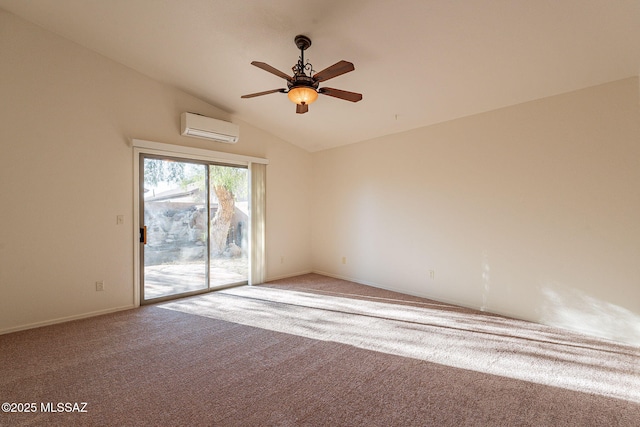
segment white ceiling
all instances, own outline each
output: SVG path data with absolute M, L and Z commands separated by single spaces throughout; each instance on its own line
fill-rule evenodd
M 175 86 L 285 140 L 311 151 L 348 144 L 633 76 L 640 72 L 640 0 L 336 0 L 314 1 L 292 0 L 0 0 L 0 7 L 156 79 Z M 297 34 L 309 35 L 313 44 L 304 54 L 318 71 L 342 59 L 354 62 L 356 70 L 320 85 L 362 93 L 364 98 L 357 104 L 322 95 L 303 116 L 295 114 L 295 107 L 284 94 L 277 93 L 250 99 L 240 99 L 240 95 L 285 87 L 286 81 L 250 65 L 253 60 L 263 61 L 289 74 L 300 53 L 292 41 Z

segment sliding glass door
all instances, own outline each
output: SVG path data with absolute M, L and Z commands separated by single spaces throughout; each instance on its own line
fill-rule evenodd
M 248 238 L 249 210 L 248 172 L 246 168 L 184 159 L 163 157 L 143 154 L 140 159 L 140 183 L 141 297 L 142 303 L 208 291 L 212 289 L 247 283 L 248 275 Z

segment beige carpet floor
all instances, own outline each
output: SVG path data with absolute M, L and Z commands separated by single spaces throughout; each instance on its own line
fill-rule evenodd
M 36 404 L 36 411 L 28 413 L 0 412 L 0 425 L 140 425 L 295 426 L 640 426 L 640 349 L 543 326 L 487 314 L 317 275 L 307 275 L 253 287 L 240 287 L 123 312 L 0 336 L 0 402 Z M 44 412 L 60 403 L 85 403 L 85 412 Z

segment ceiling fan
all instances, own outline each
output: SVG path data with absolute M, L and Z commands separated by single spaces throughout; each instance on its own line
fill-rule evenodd
M 352 71 L 356 68 L 351 62 L 343 60 L 315 74 L 311 64 L 304 61 L 304 52 L 311 44 L 310 38 L 303 35 L 297 35 L 294 40 L 296 45 L 300 50 L 300 56 L 297 63 L 292 68 L 293 76 L 289 76 L 283 72 L 263 62 L 253 61 L 251 64 L 286 80 L 287 80 L 287 88 L 275 89 L 241 96 L 241 98 L 250 98 L 278 92 L 288 94 L 288 98 L 296 104 L 296 113 L 301 114 L 308 112 L 308 106 L 317 99 L 318 93 L 353 102 L 362 101 L 362 94 L 326 87 L 319 88 L 319 83 Z

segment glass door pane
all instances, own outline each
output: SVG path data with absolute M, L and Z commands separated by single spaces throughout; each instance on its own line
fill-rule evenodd
M 210 228 L 210 288 L 216 288 L 223 287 L 242 282 L 246 282 L 248 278 L 248 238 L 249 212 L 248 169 L 230 166 L 218 165 L 209 165 L 211 223 Z
M 209 236 L 208 230 L 209 212 L 207 192 L 208 182 L 207 165 L 161 158 L 143 157 L 142 171 L 143 169 L 143 224 L 146 228 L 146 244 L 142 245 L 143 272 L 142 277 L 143 301 L 204 290 L 208 288 L 207 274 L 209 262 L 208 258 Z

